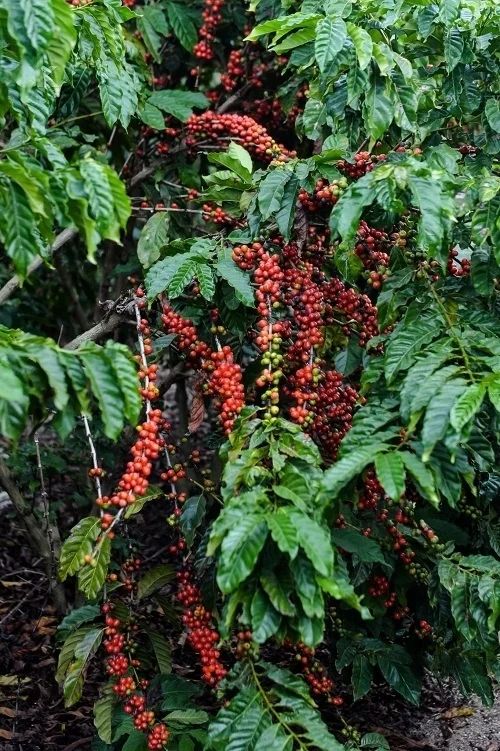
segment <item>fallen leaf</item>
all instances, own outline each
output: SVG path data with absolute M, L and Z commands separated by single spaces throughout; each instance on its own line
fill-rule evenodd
M 13 685 L 17 686 L 19 683 L 23 684 L 31 682 L 31 678 L 20 678 L 16 675 L 0 675 L 0 686 L 6 686 Z
M 16 712 L 14 709 L 7 707 L 0 706 L 0 715 L 2 715 L 8 717 L 13 718 L 16 716 Z
M 475 713 L 475 709 L 467 706 L 461 707 L 455 707 L 448 710 L 441 714 L 441 719 L 454 719 L 456 718 L 473 716 Z
M 14 587 L 20 587 L 25 586 L 26 582 L 18 581 L 11 581 L 1 580 L 0 582 L 3 586 L 7 588 Z
M 0 729 L 0 738 L 3 738 L 7 740 L 12 740 L 15 734 L 11 731 Z

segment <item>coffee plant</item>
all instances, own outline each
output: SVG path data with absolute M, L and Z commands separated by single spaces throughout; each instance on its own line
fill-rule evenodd
M 491 705 L 500 670 L 498 639 L 500 612 L 500 338 L 500 153 L 499 5 L 493 0 L 325 0 L 257 0 L 249 4 L 236 0 L 0 0 L 1 67 L 0 216 L 1 249 L 0 478 L 48 572 L 54 601 L 60 609 L 58 678 L 67 707 L 89 697 L 95 701 L 95 750 L 332 751 L 390 748 L 384 736 L 346 723 L 344 709 L 385 683 L 409 703 L 419 704 L 424 671 L 455 680 L 461 690 Z M 46 491 L 40 445 L 49 440 L 63 459 L 88 469 L 85 503 L 75 504 L 61 472 L 63 504 L 53 505 Z M 23 450 L 35 438 L 41 507 L 23 498 Z

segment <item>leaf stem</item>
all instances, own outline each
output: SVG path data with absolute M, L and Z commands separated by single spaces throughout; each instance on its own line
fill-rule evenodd
M 465 349 L 459 336 L 456 332 L 452 321 L 444 305 L 436 291 L 434 285 L 429 281 L 429 289 L 437 305 L 440 310 L 452 336 L 456 343 L 459 349 L 469 376 L 472 382 L 475 383 L 476 379 L 473 373 L 470 359 Z

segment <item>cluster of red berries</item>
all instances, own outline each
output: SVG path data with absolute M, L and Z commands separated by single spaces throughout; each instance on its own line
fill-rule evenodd
M 358 398 L 358 393 L 355 388 L 345 383 L 343 376 L 335 370 L 325 370 L 322 375 L 317 392 L 317 402 L 312 423 L 309 431 L 320 445 L 325 457 L 330 460 L 335 460 L 340 443 L 351 427 L 354 408 Z
M 145 495 L 149 485 L 149 480 L 152 470 L 153 462 L 157 459 L 164 444 L 164 439 L 158 434 L 165 422 L 160 409 L 152 409 L 149 414 L 149 418 L 137 427 L 138 438 L 131 448 L 132 459 L 127 463 L 125 471 L 118 484 L 118 488 L 112 496 L 104 496 L 97 499 L 97 504 L 105 509 L 111 506 L 122 508 L 134 503 L 137 498 Z
M 225 346 L 216 351 L 212 351 L 209 346 L 200 340 L 195 326 L 191 322 L 175 312 L 168 303 L 164 303 L 162 319 L 164 325 L 169 333 L 175 333 L 179 335 L 178 345 L 181 350 L 186 352 L 192 364 L 201 369 L 207 374 L 207 381 L 204 386 L 204 390 L 207 394 L 215 396 L 221 424 L 225 433 L 229 433 L 233 427 L 234 421 L 244 405 L 245 399 L 241 367 L 235 363 L 231 347 Z
M 340 279 L 333 277 L 323 285 L 323 292 L 326 306 L 325 313 L 325 323 L 330 324 L 337 322 L 337 316 L 340 312 L 347 320 L 343 328 L 345 334 L 349 335 L 353 329 L 357 331 L 360 346 L 365 346 L 370 339 L 379 333 L 377 318 L 377 309 L 372 303 L 368 296 L 346 286 Z
M 221 424 L 226 435 L 231 432 L 236 418 L 245 404 L 245 393 L 241 366 L 234 362 L 234 357 L 230 346 L 223 346 L 220 351 L 212 352 L 209 359 L 205 360 L 203 367 L 205 371 L 209 373 L 209 378 L 205 388 L 206 393 L 214 396 Z
M 233 227 L 239 224 L 237 220 L 226 212 L 221 208 L 212 203 L 204 203 L 202 207 L 202 219 L 206 222 L 212 222 L 221 226 Z
M 300 641 L 294 647 L 296 654 L 296 660 L 302 674 L 309 685 L 313 694 L 324 699 L 334 706 L 341 706 L 344 702 L 343 698 L 332 693 L 335 687 L 333 680 L 329 677 L 326 669 L 316 657 L 316 653 L 315 649 L 308 647 Z M 287 641 L 286 646 L 291 646 Z
M 387 274 L 385 269 L 389 266 L 390 257 L 388 252 L 389 248 L 389 236 L 383 231 L 371 227 L 363 220 L 358 229 L 355 248 L 355 252 L 361 260 L 365 269 L 369 270 L 368 283 L 374 289 L 379 289 L 385 280 Z
M 459 252 L 455 247 L 449 251 L 449 254 L 447 264 L 447 269 L 450 274 L 457 277 L 469 276 L 471 269 L 471 263 L 469 259 L 463 258 L 459 258 Z
M 202 667 L 202 677 L 207 684 L 213 687 L 217 685 L 228 672 L 220 660 L 220 653 L 217 647 L 220 637 L 213 625 L 211 613 L 205 608 L 202 602 L 201 592 L 194 582 L 191 570 L 186 567 L 177 573 L 178 581 L 178 589 L 177 598 L 183 607 L 183 614 L 182 619 L 188 633 L 188 641 L 194 650 L 199 655 Z
M 380 162 L 385 161 L 386 157 L 386 154 L 373 155 L 365 151 L 361 151 L 354 155 L 354 163 L 349 162 L 346 160 L 341 160 L 337 162 L 337 167 L 343 174 L 352 179 L 356 180 L 372 170 Z
M 418 627 L 415 628 L 415 633 L 418 637 L 422 639 L 431 637 L 433 633 L 433 627 L 425 619 L 421 619 L 418 623 Z
M 278 157 L 283 158 L 294 155 L 294 152 L 289 152 L 272 138 L 264 127 L 249 116 L 232 113 L 219 114 L 213 111 L 208 111 L 199 115 L 193 114 L 187 122 L 187 130 L 186 145 L 193 148 L 198 142 L 206 140 L 217 143 L 221 139 L 233 138 L 240 141 L 245 148 L 258 158 L 268 162 Z
M 212 60 L 214 56 L 213 42 L 214 42 L 217 29 L 222 20 L 222 8 L 224 4 L 224 0 L 205 0 L 204 5 L 204 9 L 202 15 L 203 23 L 199 30 L 199 40 L 193 48 L 193 53 L 199 60 L 208 61 Z
M 149 683 L 145 680 L 137 681 L 129 671 L 135 671 L 140 665 L 140 660 L 126 656 L 123 650 L 133 651 L 133 641 L 129 635 L 128 639 L 123 632 L 123 622 L 112 614 L 114 606 L 111 602 L 107 602 L 102 605 L 101 609 L 105 617 L 105 638 L 103 643 L 105 651 L 111 656 L 106 659 L 106 671 L 110 677 L 114 679 L 113 692 L 125 702 L 123 707 L 125 712 L 133 716 L 135 729 L 148 733 L 148 751 L 153 751 L 164 748 L 169 738 L 169 731 L 164 723 L 156 723 L 154 711 L 146 710 L 146 699 L 143 693 Z
M 200 339 L 196 328 L 190 320 L 185 318 L 175 311 L 168 302 L 163 302 L 162 322 L 165 328 L 169 333 L 178 335 L 176 343 L 179 349 L 185 353 L 191 364 L 200 366 L 202 360 L 210 356 L 210 347 Z
M 373 468 L 369 468 L 364 474 L 363 479 L 363 489 L 357 503 L 358 510 L 372 510 L 376 509 L 384 494 L 383 489 L 377 478 Z
M 243 54 L 241 50 L 232 50 L 229 55 L 226 67 L 226 71 L 221 75 L 221 84 L 226 92 L 232 92 L 236 87 L 239 79 L 245 74 L 245 70 L 243 58 Z
M 343 177 L 341 181 L 328 183 L 325 179 L 318 179 L 312 192 L 310 193 L 303 188 L 299 191 L 298 198 L 304 208 L 311 213 L 315 213 L 324 208 L 329 209 L 337 203 L 343 190 L 347 187 L 347 181 Z
M 293 319 L 295 327 L 293 343 L 288 351 L 288 358 L 299 363 L 305 363 L 309 361 L 313 349 L 322 345 L 324 340 L 323 328 L 324 298 L 321 286 L 313 280 L 314 268 L 311 263 L 303 263 L 300 268 L 293 267 L 286 269 L 284 277 L 284 302 L 293 312 Z

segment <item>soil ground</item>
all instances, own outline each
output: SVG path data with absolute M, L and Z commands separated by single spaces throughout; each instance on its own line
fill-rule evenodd
M 2 511 L 0 515 L 0 686 L 0 750 L 5 751 L 89 751 L 93 732 L 91 704 L 98 688 L 90 676 L 86 690 L 86 701 L 69 710 L 64 709 L 60 691 L 54 679 L 56 660 L 55 635 L 58 619 L 50 603 L 47 590 L 47 580 L 39 561 L 35 559 L 8 512 Z M 500 751 L 500 689 L 494 708 L 483 708 L 476 700 L 464 700 L 451 686 L 429 681 L 424 691 L 422 708 L 409 707 L 391 692 L 378 691 L 369 701 L 356 703 L 347 713 L 353 724 L 367 731 L 384 733 L 394 751 Z

